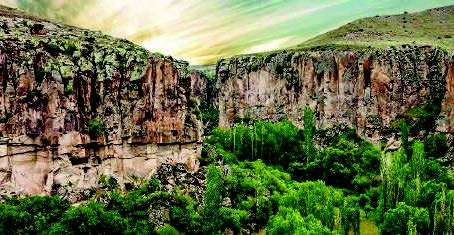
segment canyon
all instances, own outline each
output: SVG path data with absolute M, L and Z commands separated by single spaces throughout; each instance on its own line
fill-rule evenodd
M 383 49 L 363 48 L 313 48 L 309 50 L 294 50 L 222 59 L 217 64 L 215 77 L 210 77 L 199 71 L 193 71 L 187 62 L 152 53 L 125 40 L 117 39 L 94 32 L 11 13 L 0 15 L 0 166 L 0 193 L 12 195 L 74 194 L 78 201 L 90 189 L 99 187 L 101 177 L 113 177 L 123 189 L 137 178 L 151 178 L 162 164 L 184 164 L 194 171 L 198 169 L 202 145 L 204 124 L 200 112 L 200 103 L 214 104 L 219 110 L 219 127 L 229 127 L 236 123 L 258 120 L 278 121 L 286 118 L 301 127 L 304 107 L 309 106 L 315 113 L 317 127 L 324 128 L 342 125 L 355 129 L 360 136 L 377 143 L 397 138 L 399 118 L 406 117 L 431 127 L 433 132 L 439 132 L 450 136 L 454 129 L 454 58 L 452 53 L 437 48 L 405 45 L 398 48 Z M 427 131 L 415 130 L 415 136 L 428 135 Z

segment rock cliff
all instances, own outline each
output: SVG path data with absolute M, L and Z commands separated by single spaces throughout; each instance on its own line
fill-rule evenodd
M 99 176 L 115 177 L 122 186 L 133 177 L 150 177 L 161 163 L 185 163 L 192 169 L 197 169 L 200 150 L 201 122 L 195 112 L 197 108 L 192 102 L 191 77 L 187 63 L 149 52 L 125 40 L 116 39 L 98 33 L 44 21 L 2 8 L 0 14 L 0 192 L 19 195 L 30 194 L 49 194 L 69 185 L 72 190 L 78 191 L 99 186 Z
M 357 130 L 358 134 L 370 140 L 386 142 L 398 131 L 400 120 L 404 118 L 410 122 L 413 135 L 424 136 L 433 131 L 454 133 L 454 59 L 452 54 L 437 48 L 408 46 L 386 49 L 358 48 L 354 49 L 314 48 L 310 50 L 288 51 L 237 57 L 221 60 L 217 64 L 215 76 L 189 70 L 188 63 L 149 52 L 125 40 L 117 39 L 94 32 L 41 20 L 7 9 L 0 8 L 0 192 L 16 195 L 57 193 L 70 198 L 82 198 L 87 189 L 101 187 L 100 178 L 114 177 L 123 188 L 135 179 L 154 175 L 161 165 L 183 163 L 191 170 L 197 170 L 201 147 L 202 127 L 228 126 L 235 122 L 247 122 L 251 120 L 265 120 L 276 121 L 285 118 L 302 125 L 304 107 L 309 106 L 315 111 L 317 127 L 330 127 L 340 123 Z
M 428 134 L 424 130 L 444 132 L 454 132 L 454 74 L 454 59 L 448 52 L 433 47 L 413 47 L 405 45 L 401 48 L 383 49 L 350 49 L 338 50 L 334 48 L 315 49 L 311 51 L 301 51 L 279 52 L 262 55 L 243 56 L 220 61 L 217 65 L 217 91 L 220 116 L 219 125 L 225 127 L 236 121 L 265 119 L 275 121 L 286 118 L 300 125 L 303 119 L 303 111 L 306 105 L 315 110 L 316 126 L 321 127 L 329 127 L 341 123 L 357 130 L 358 134 L 372 141 L 380 141 L 386 135 L 396 130 L 399 118 L 408 118 L 415 127 L 413 131 L 416 135 Z

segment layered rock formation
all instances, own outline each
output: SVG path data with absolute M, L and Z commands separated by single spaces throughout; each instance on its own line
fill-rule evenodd
M 358 134 L 370 140 L 379 141 L 391 128 L 396 127 L 396 119 L 400 117 L 419 118 L 426 118 L 426 111 L 437 114 L 433 121 L 434 129 L 440 132 L 454 132 L 454 102 L 453 57 L 446 52 L 435 48 L 402 46 L 404 47 L 383 50 L 379 49 L 367 49 L 347 50 L 325 49 L 310 51 L 279 52 L 266 55 L 245 56 L 219 61 L 217 68 L 217 76 L 218 102 L 220 113 L 219 125 L 225 127 L 242 118 L 257 120 L 264 119 L 274 121 L 286 118 L 301 126 L 304 108 L 309 105 L 315 112 L 316 126 L 321 127 L 329 127 L 341 123 L 357 130 Z
M 197 107 L 188 104 L 192 98 L 191 79 L 187 63 L 149 52 L 127 41 L 115 39 L 101 34 L 39 20 L 1 9 L 0 17 L 0 191 L 18 195 L 31 194 L 47 194 L 58 191 L 60 187 L 69 186 L 75 191 L 99 186 L 99 176 L 115 177 L 122 186 L 132 177 L 150 177 L 161 163 L 185 163 L 192 169 L 196 169 L 198 164 L 197 158 L 200 154 L 200 122 L 194 111 Z
M 279 121 L 283 117 L 302 125 L 304 107 L 308 106 L 315 110 L 317 127 L 329 127 L 341 123 L 357 130 L 358 134 L 370 140 L 379 141 L 397 129 L 399 118 L 407 118 L 415 124 L 429 126 L 425 130 L 454 133 L 454 58 L 445 51 L 429 47 L 408 47 L 389 49 L 315 49 L 311 51 L 293 51 L 240 57 L 218 61 L 216 80 L 199 72 L 190 72 L 187 63 L 149 52 L 127 41 L 80 29 L 44 21 L 0 7 L 0 192 L 19 195 L 59 193 L 63 196 L 76 199 L 88 189 L 100 187 L 100 177 L 114 177 L 123 187 L 138 177 L 148 178 L 154 174 L 162 163 L 184 163 L 191 170 L 197 170 L 201 147 L 202 123 L 211 128 L 216 126 L 219 113 L 219 126 L 226 127 L 236 121 L 253 120 Z M 422 131 L 415 134 L 428 135 L 427 131 Z

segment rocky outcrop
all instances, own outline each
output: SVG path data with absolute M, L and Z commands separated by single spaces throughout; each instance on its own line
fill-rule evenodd
M 357 130 L 358 134 L 370 140 L 378 141 L 396 127 L 396 120 L 401 117 L 405 117 L 433 122 L 433 129 L 442 132 L 453 132 L 454 111 L 453 60 L 446 52 L 436 48 L 403 46 L 402 48 L 384 49 L 365 49 L 349 50 L 323 49 L 311 51 L 294 51 L 239 57 L 220 61 L 217 66 L 217 75 L 218 103 L 220 114 L 219 125 L 225 127 L 236 121 L 245 119 L 277 121 L 285 117 L 301 126 L 304 108 L 308 106 L 315 111 L 316 125 L 320 127 L 331 127 L 337 123 L 341 123 Z M 435 115 L 432 120 L 426 120 L 429 115 Z
M 446 90 L 444 99 L 442 103 L 442 107 L 441 118 L 438 123 L 438 131 L 445 132 L 454 133 L 454 56 L 452 56 L 447 68 L 446 85 Z
M 68 185 L 75 191 L 98 186 L 100 176 L 115 177 L 122 186 L 132 177 L 150 177 L 161 163 L 186 163 L 190 169 L 197 170 L 200 151 L 201 122 L 193 109 L 198 108 L 188 105 L 192 95 L 190 74 L 187 63 L 151 53 L 129 42 L 102 35 L 97 33 L 17 15 L 9 15 L 2 12 L 0 18 L 0 192 L 20 195 L 29 194 L 48 194 Z

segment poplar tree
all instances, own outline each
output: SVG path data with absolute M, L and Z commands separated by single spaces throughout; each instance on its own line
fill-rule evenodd
M 304 121 L 303 126 L 304 127 L 303 131 L 305 140 L 306 156 L 306 163 L 307 163 L 315 157 L 315 149 L 312 142 L 313 134 L 314 128 L 315 130 L 314 121 L 314 114 L 310 107 L 306 106 L 304 111 L 304 115 L 303 120 Z

